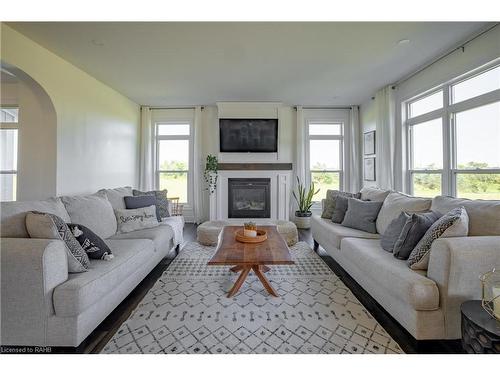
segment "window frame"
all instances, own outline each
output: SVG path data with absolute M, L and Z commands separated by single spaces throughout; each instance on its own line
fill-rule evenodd
M 339 173 L 339 190 L 343 191 L 345 184 L 345 174 L 344 151 L 345 129 L 346 125 L 344 120 L 332 118 L 326 119 L 319 119 L 315 118 L 313 119 L 305 119 L 305 131 L 306 143 L 305 147 L 306 155 L 305 161 L 306 165 L 306 174 L 307 184 L 310 185 L 313 180 L 312 175 L 314 173 Z M 339 163 L 340 169 L 336 170 L 332 169 L 318 170 L 311 170 L 310 163 L 310 140 L 339 140 Z M 309 130 L 310 130 L 309 125 L 313 124 L 336 124 L 340 125 L 340 135 L 310 135 Z M 321 202 L 321 196 L 318 201 L 314 201 L 313 208 L 316 208 Z
M 457 175 L 466 173 L 475 174 L 500 174 L 500 168 L 457 169 L 457 142 L 456 114 L 462 112 L 500 101 L 500 88 L 453 104 L 452 99 L 453 86 L 495 68 L 500 66 L 500 58 L 489 63 L 415 96 L 402 102 L 403 119 L 402 124 L 406 138 L 406 157 L 405 170 L 407 171 L 404 183 L 405 189 L 410 195 L 414 195 L 413 175 L 417 173 L 441 173 L 441 194 L 457 197 Z M 437 118 L 442 118 L 443 154 L 443 170 L 425 170 L 413 169 L 413 163 L 412 136 L 411 131 L 412 127 Z M 443 90 L 443 107 L 415 117 L 409 118 L 411 103 L 440 91 Z
M 18 115 L 17 122 L 0 122 L 0 130 L 17 130 L 17 143 L 16 147 L 17 151 L 17 162 L 16 169 L 12 170 L 6 170 L 0 169 L 0 175 L 16 175 L 16 188 L 14 192 L 14 197 L 13 201 L 17 201 L 19 183 L 18 185 L 19 161 L 19 136 L 20 132 L 19 125 L 19 105 L 9 105 L 0 105 L 0 108 L 14 108 L 18 109 Z
M 192 207 L 194 197 L 193 180 L 193 174 L 194 130 L 193 121 L 185 118 L 180 120 L 156 121 L 154 124 L 154 147 L 153 151 L 154 155 L 154 185 L 157 190 L 160 188 L 160 175 L 163 173 L 185 173 L 187 176 L 187 202 L 178 202 Z M 188 140 L 188 170 L 179 171 L 177 170 L 159 170 L 159 145 L 162 140 Z M 159 135 L 158 127 L 161 125 L 189 125 L 189 135 Z

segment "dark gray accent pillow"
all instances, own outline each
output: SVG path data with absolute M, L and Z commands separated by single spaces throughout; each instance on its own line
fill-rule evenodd
M 433 211 L 409 214 L 407 213 L 402 213 L 406 216 L 406 220 L 402 230 L 394 245 L 393 252 L 394 256 L 399 259 L 406 260 L 408 258 L 415 247 L 427 231 L 440 216 L 440 214 Z
M 462 211 L 466 209 L 463 207 L 457 207 L 441 217 L 433 223 L 415 247 L 408 258 L 407 262 L 411 269 L 427 269 L 430 251 L 433 242 L 442 236 L 444 232 L 462 217 Z
M 133 196 L 139 196 L 152 195 L 156 197 L 156 205 L 160 218 L 170 217 L 168 200 L 167 197 L 167 189 L 161 190 L 156 190 L 145 192 L 133 189 Z
M 383 202 L 364 201 L 354 198 L 348 198 L 348 208 L 341 225 L 371 233 L 377 233 L 376 226 L 376 220 L 379 212 L 382 206 Z
M 401 212 L 399 216 L 395 219 L 391 221 L 391 222 L 385 231 L 381 236 L 381 246 L 384 250 L 392 253 L 394 249 L 395 244 L 399 237 L 407 220 L 407 216 L 408 216 L 405 212 Z
M 343 221 L 348 208 L 348 198 L 347 197 L 342 195 L 338 195 L 335 200 L 335 207 L 332 216 L 332 221 L 339 224 Z
M 157 198 L 152 195 L 142 195 L 138 196 L 128 196 L 124 197 L 126 209 L 132 209 L 148 207 L 155 204 L 156 210 L 156 215 L 158 222 L 161 222 L 161 218 L 159 208 L 157 204 Z
M 101 238 L 88 228 L 82 225 L 78 224 L 69 223 L 67 224 L 70 229 L 72 233 L 83 249 L 87 254 L 90 259 L 111 260 L 114 256 L 108 246 Z
M 352 198 L 361 199 L 361 193 L 347 193 L 343 191 L 339 191 L 335 196 L 333 200 L 334 201 L 332 215 L 327 219 L 332 219 L 333 222 L 339 224 L 344 220 L 345 213 L 347 212 L 347 203 L 348 205 L 347 199 Z M 337 209 L 337 197 L 342 197 L 340 205 Z M 335 191 L 334 189 L 330 191 Z
M 326 200 L 325 201 L 321 218 L 332 219 L 336 204 L 336 197 L 341 196 L 348 198 L 352 197 L 360 199 L 361 193 L 353 193 L 343 192 L 336 190 L 327 190 Z M 345 215 L 345 209 L 344 212 Z

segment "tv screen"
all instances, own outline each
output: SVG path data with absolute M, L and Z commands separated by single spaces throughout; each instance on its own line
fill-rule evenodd
M 272 153 L 277 152 L 278 132 L 278 119 L 219 119 L 220 152 L 253 152 Z

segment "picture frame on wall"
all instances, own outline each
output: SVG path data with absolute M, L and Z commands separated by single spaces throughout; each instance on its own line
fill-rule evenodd
M 375 157 L 371 157 L 369 158 L 365 158 L 364 161 L 364 180 L 367 181 L 376 181 L 376 159 Z
M 372 155 L 376 153 L 376 131 L 369 131 L 371 132 L 364 133 L 364 155 Z

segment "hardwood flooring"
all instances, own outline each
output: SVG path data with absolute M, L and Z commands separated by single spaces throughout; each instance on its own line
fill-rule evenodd
M 406 353 L 424 353 L 435 354 L 464 353 L 459 340 L 447 340 L 417 341 L 393 318 L 350 276 L 319 246 L 318 253 L 325 262 L 339 277 L 390 335 L 394 338 Z M 53 348 L 52 353 L 99 353 L 105 345 L 144 297 L 178 253 L 174 249 L 152 271 L 125 299 L 90 335 L 78 348 Z M 184 243 L 196 241 L 196 224 L 186 224 L 184 230 Z M 313 248 L 313 240 L 310 230 L 299 230 L 299 240 L 306 242 Z

